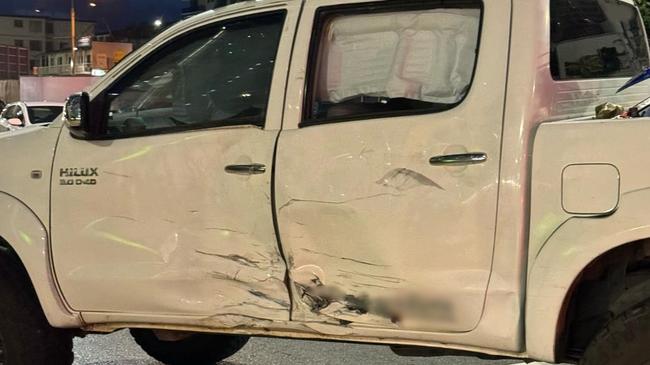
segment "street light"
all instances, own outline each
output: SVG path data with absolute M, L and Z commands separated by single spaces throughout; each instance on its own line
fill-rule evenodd
M 155 20 L 153 24 L 155 26 L 153 27 L 160 28 L 163 24 L 163 22 L 161 18 L 159 18 Z
M 71 70 L 71 75 L 75 75 L 75 67 L 76 59 L 75 61 L 76 53 L 76 17 L 75 0 L 71 0 L 71 10 L 70 14 L 71 20 L 71 64 L 70 62 Z
M 72 55 L 71 64 L 71 74 L 73 75 L 75 74 L 76 54 L 77 49 L 76 38 L 76 15 L 75 0 L 71 0 L 71 10 L 70 14 L 71 18 L 71 57 Z M 96 7 L 97 3 L 93 1 L 89 1 L 89 6 Z

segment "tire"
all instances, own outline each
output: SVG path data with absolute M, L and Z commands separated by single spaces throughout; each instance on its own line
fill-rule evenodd
M 4 256 L 0 253 L 0 365 L 69 365 L 73 363 L 74 357 L 72 350 L 72 335 L 67 331 L 52 328 L 47 321 L 31 284 L 26 278 L 26 274 L 21 266 Z
M 636 307 L 609 321 L 600 333 L 595 337 L 587 348 L 580 362 L 581 365 L 617 365 L 621 364 L 630 365 L 650 365 L 650 352 L 647 347 L 650 343 L 650 301 L 646 301 L 645 303 Z
M 161 362 L 168 365 L 214 365 L 223 360 L 235 354 L 245 346 L 250 337 L 203 334 L 194 334 L 187 338 L 177 341 L 166 341 L 160 340 L 152 330 L 144 329 L 131 329 L 130 331 L 132 336 L 136 342 L 148 355 Z

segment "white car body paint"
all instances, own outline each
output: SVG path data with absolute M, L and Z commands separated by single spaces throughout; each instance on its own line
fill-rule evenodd
M 650 90 L 642 85 L 615 96 L 614 92 L 626 79 L 557 82 L 551 78 L 549 60 L 548 1 L 500 0 L 485 2 L 478 59 L 472 87 L 461 105 L 441 113 L 366 120 L 301 128 L 309 49 L 315 13 L 320 7 L 353 3 L 349 0 L 251 1 L 204 13 L 173 26 L 129 56 L 89 91 L 93 100 L 164 43 L 216 21 L 284 9 L 287 15 L 277 58 L 265 128 L 245 127 L 207 129 L 142 137 L 100 141 L 76 139 L 61 121 L 41 130 L 0 138 L 0 154 L 24 157 L 6 160 L 14 174 L 0 182 L 0 195 L 17 219 L 0 222 L 0 235 L 13 246 L 27 267 L 51 325 L 101 331 L 137 327 L 442 347 L 555 361 L 558 317 L 571 283 L 594 258 L 625 243 L 650 237 L 650 220 L 642 209 L 647 206 L 650 174 L 636 168 L 629 156 L 646 155 L 650 121 L 589 121 L 595 105 L 610 100 L 630 107 Z M 615 174 L 589 170 L 595 176 L 608 176 L 602 191 L 609 195 L 591 205 L 566 197 L 574 209 L 563 207 L 562 174 L 567 165 L 613 165 L 620 175 L 619 199 L 612 199 Z M 417 316 L 394 319 L 373 308 L 385 298 L 389 305 L 405 305 L 400 298 L 440 305 L 454 315 L 420 323 Z M 430 166 L 432 156 L 482 151 L 490 157 L 484 164 L 460 168 Z M 264 176 L 225 175 L 225 165 L 261 163 L 269 168 Z M 95 184 L 74 189 L 59 181 L 94 180 Z M 606 138 L 610 144 L 595 147 L 593 141 Z M 42 171 L 42 180 L 29 177 L 33 170 Z

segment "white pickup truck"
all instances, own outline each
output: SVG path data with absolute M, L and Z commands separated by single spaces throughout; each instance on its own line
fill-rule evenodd
M 70 364 L 72 336 L 129 328 L 143 349 L 166 364 L 213 364 L 239 350 L 250 335 L 387 344 L 406 356 L 423 347 L 547 361 L 577 361 L 587 365 L 650 364 L 650 170 L 644 161 L 650 154 L 650 119 L 594 120 L 594 106 L 607 101 L 630 107 L 650 94 L 643 83 L 616 94 L 619 87 L 650 64 L 648 45 L 640 15 L 631 0 L 411 0 L 389 1 L 325 0 L 264 0 L 246 2 L 207 12 L 177 24 L 128 57 L 88 92 L 70 98 L 63 119 L 51 126 L 0 139 L 0 152 L 6 169 L 0 183 L 0 364 Z

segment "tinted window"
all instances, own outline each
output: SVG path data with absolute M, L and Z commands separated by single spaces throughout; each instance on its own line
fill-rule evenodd
M 108 92 L 110 100 L 110 114 L 108 124 L 108 135 L 123 135 L 147 133 L 160 130 L 248 124 L 264 126 L 275 60 L 284 20 L 284 14 L 271 14 L 233 21 L 199 31 L 195 31 L 191 36 L 175 41 L 142 65 L 138 67 Z
M 344 8 L 339 11 L 334 8 L 321 11 L 316 25 L 318 45 L 312 48 L 313 60 L 307 110 L 306 124 L 339 119 L 352 119 L 376 115 L 438 112 L 450 109 L 459 104 L 468 92 L 473 77 L 477 54 L 482 3 L 478 1 L 454 0 L 450 1 L 422 3 L 413 1 L 403 2 L 397 7 L 387 2 L 362 5 L 357 9 Z
M 55 106 L 40 106 L 38 107 L 28 107 L 28 110 L 30 123 L 35 124 L 52 123 L 62 112 L 63 108 Z
M 648 56 L 642 22 L 634 6 L 614 0 L 551 0 L 551 67 L 553 78 L 561 80 L 619 77 L 631 77 L 641 72 L 648 64 Z

